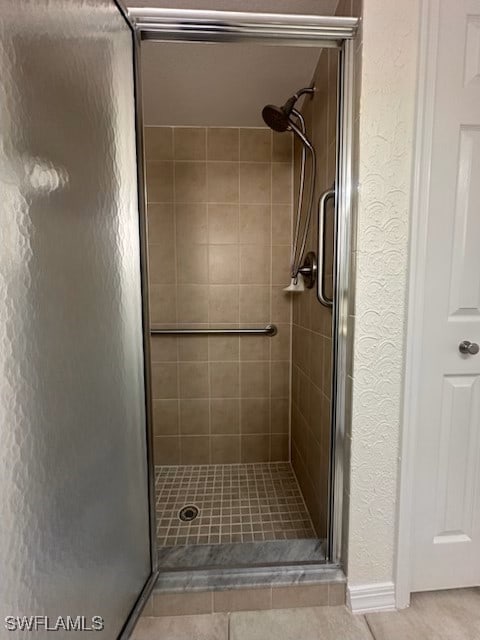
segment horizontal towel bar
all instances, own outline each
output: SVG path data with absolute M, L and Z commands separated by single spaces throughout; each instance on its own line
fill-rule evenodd
M 264 335 L 272 337 L 277 334 L 277 326 L 270 324 L 263 328 L 242 328 L 220 329 L 158 329 L 152 328 L 150 331 L 151 335 Z

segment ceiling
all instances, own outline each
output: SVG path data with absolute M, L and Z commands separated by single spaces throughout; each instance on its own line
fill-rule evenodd
M 266 103 L 281 104 L 298 89 L 309 85 L 321 50 L 316 48 L 300 47 L 265 46 L 254 44 L 156 43 L 146 41 L 142 45 L 142 80 L 144 99 L 144 121 L 148 125 L 189 126 L 235 126 L 248 127 L 265 126 L 261 117 L 261 109 Z

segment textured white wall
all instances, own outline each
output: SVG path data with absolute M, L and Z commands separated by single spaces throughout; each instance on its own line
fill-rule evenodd
M 410 196 L 411 188 L 419 10 L 419 0 L 364 0 L 363 23 L 362 68 L 359 125 L 358 187 L 355 318 L 351 439 L 351 458 L 348 567 L 349 586 L 392 582 L 394 578 L 399 439 L 401 426 L 402 385 L 405 343 L 407 268 Z

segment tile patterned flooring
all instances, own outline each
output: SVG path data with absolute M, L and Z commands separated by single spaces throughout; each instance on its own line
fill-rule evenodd
M 238 543 L 258 541 L 316 538 L 315 532 L 290 463 L 257 463 L 247 464 L 181 466 L 156 466 L 156 479 L 157 543 L 159 547 L 198 544 Z M 180 509 L 187 505 L 195 505 L 199 510 L 199 514 L 192 522 L 182 522 L 178 516 Z
M 352 615 L 344 606 L 295 608 L 261 611 L 249 611 L 155 618 L 151 617 L 142 617 L 133 633 L 132 640 L 159 640 L 164 637 L 170 640 L 256 640 L 453 640 L 478 640 L 480 636 L 480 588 L 413 594 L 411 608 L 396 612 L 375 613 L 366 615 Z

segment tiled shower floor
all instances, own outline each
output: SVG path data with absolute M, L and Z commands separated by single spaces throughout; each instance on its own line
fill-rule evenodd
M 156 466 L 156 479 L 157 542 L 159 547 L 170 547 L 180 545 L 216 544 L 295 539 L 316 538 L 314 529 L 290 463 L 259 463 L 249 464 L 183 466 Z M 181 522 L 178 512 L 186 505 L 194 505 L 200 510 L 196 519 L 190 522 Z

